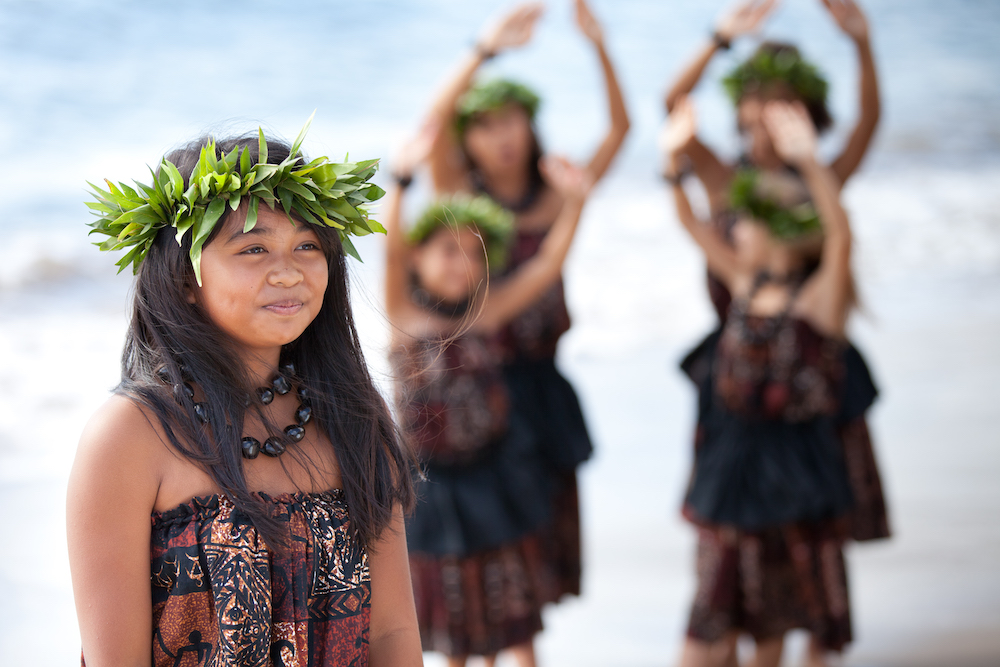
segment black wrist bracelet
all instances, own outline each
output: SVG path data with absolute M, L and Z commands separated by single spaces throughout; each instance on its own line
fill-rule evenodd
M 497 55 L 495 51 L 488 50 L 479 43 L 476 43 L 474 49 L 476 53 L 480 58 L 481 60 L 486 61 L 492 60 Z
M 729 50 L 731 46 L 730 40 L 724 38 L 718 31 L 712 32 L 712 40 L 717 47 L 723 50 Z
M 413 180 L 413 175 L 408 173 L 406 174 L 393 174 L 393 178 L 399 188 L 405 190 L 412 184 Z
M 674 186 L 681 186 L 686 179 L 694 172 L 690 164 L 691 163 L 686 163 L 678 172 L 674 173 L 664 172 L 662 176 L 664 180 Z

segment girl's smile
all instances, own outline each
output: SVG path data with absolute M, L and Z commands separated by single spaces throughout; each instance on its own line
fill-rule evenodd
M 244 351 L 276 358 L 281 346 L 296 340 L 315 318 L 322 305 L 328 281 L 328 260 L 312 225 L 304 222 L 291 223 L 282 211 L 273 211 L 261 205 L 255 228 L 245 233 L 242 229 L 245 213 L 242 208 L 232 214 L 214 240 L 205 247 L 202 258 L 203 287 L 192 289 L 191 300 L 201 306 L 213 323 L 234 340 Z

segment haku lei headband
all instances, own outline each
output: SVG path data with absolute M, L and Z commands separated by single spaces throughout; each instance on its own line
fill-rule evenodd
M 478 83 L 469 89 L 460 99 L 457 105 L 455 125 L 460 136 L 474 116 L 481 113 L 498 109 L 509 102 L 517 103 L 527 111 L 529 118 L 533 120 L 540 103 L 540 97 L 526 86 L 517 82 L 505 79 L 494 79 L 486 82 Z
M 349 237 L 386 232 L 378 222 L 369 218 L 367 206 L 384 195 L 384 190 L 369 181 L 378 167 L 378 159 L 355 162 L 334 163 L 321 156 L 305 164 L 301 151 L 301 145 L 312 121 L 315 111 L 300 132 L 292 146 L 288 157 L 279 164 L 267 163 L 267 142 L 262 129 L 258 130 L 258 157 L 255 163 L 248 147 L 238 147 L 222 156 L 213 138 L 203 146 L 187 187 L 177 167 L 165 158 L 154 172 L 152 185 L 135 182 L 138 190 L 120 182 L 116 185 L 107 179 L 108 190 L 104 190 L 88 182 L 97 200 L 85 203 L 99 219 L 91 223 L 91 233 L 104 234 L 110 238 L 95 244 L 103 251 L 129 250 L 116 263 L 121 273 L 130 263 L 136 273 L 160 229 L 175 227 L 178 245 L 189 232 L 192 238 L 190 256 L 197 282 L 201 285 L 200 262 L 203 246 L 228 207 L 235 212 L 245 197 L 248 203 L 244 233 L 256 226 L 259 205 L 262 201 L 273 210 L 279 205 L 294 225 L 293 214 L 309 223 L 336 228 L 345 252 L 361 261 Z
M 487 196 L 483 195 L 472 197 L 460 194 L 435 202 L 427 208 L 407 234 L 408 241 L 415 245 L 425 240 L 441 227 L 456 229 L 462 226 L 471 226 L 478 230 L 485 246 L 488 266 L 492 270 L 500 269 L 505 265 L 509 241 L 513 232 L 513 216 Z
M 771 235 L 778 239 L 787 240 L 796 238 L 809 233 L 823 231 L 816 209 L 810 201 L 789 207 L 783 206 L 774 199 L 761 193 L 758 183 L 758 172 L 752 169 L 743 169 L 737 172 L 730 190 L 730 204 L 734 210 L 748 215 L 767 226 Z
M 793 93 L 806 103 L 825 103 L 828 85 L 826 80 L 815 66 L 804 59 L 795 47 L 765 42 L 753 56 L 730 72 L 722 81 L 724 88 L 734 104 L 738 103 L 745 93 L 758 91 L 771 83 L 779 82 L 787 84 Z

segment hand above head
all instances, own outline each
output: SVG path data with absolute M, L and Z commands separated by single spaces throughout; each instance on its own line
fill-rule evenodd
M 540 170 L 547 184 L 568 200 L 581 201 L 586 199 L 593 185 L 593 178 L 587 170 L 572 163 L 563 156 L 546 156 L 540 160 L 539 165 Z
M 842 31 L 857 42 L 867 42 L 869 37 L 866 17 L 858 5 L 854 0 L 821 0 L 824 5 Z
M 415 170 L 427 160 L 440 134 L 442 125 L 438 119 L 432 118 L 424 124 L 416 135 L 405 142 L 397 151 L 391 163 L 393 175 L 399 180 L 405 180 L 411 178 Z
M 521 46 L 530 40 L 536 23 L 544 11 L 544 4 L 540 2 L 531 2 L 519 5 L 486 30 L 479 42 L 479 49 L 486 54 L 495 55 L 507 49 Z
M 598 21 L 584 0 L 574 0 L 576 22 L 581 31 L 590 41 L 596 45 L 602 45 L 604 37 L 602 29 Z
M 766 104 L 763 111 L 763 121 L 778 156 L 788 164 L 801 167 L 815 161 L 817 142 L 816 131 L 806 109 L 801 102 L 789 102 L 774 100 Z
M 715 31 L 719 38 L 728 42 L 736 38 L 756 30 L 764 20 L 778 4 L 778 0 L 745 0 L 737 5 L 717 22 Z

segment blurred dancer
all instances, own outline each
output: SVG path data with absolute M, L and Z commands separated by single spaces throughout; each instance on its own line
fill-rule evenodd
M 736 173 L 729 198 L 736 217 L 729 243 L 713 224 L 695 219 L 679 181 L 672 185 L 679 219 L 705 254 L 707 264 L 733 297 L 709 371 L 700 379 L 701 403 L 693 474 L 684 505 L 685 516 L 699 528 L 696 591 L 681 665 L 735 664 L 735 646 L 739 631 L 749 632 L 757 643 L 754 666 L 779 665 L 785 631 L 799 627 L 811 631 L 809 665 L 825 665 L 825 652 L 841 650 L 851 639 L 846 570 L 842 550 L 854 499 L 838 427 L 844 375 L 845 324 L 856 301 L 850 267 L 851 233 L 833 170 L 816 162 L 816 130 L 803 103 L 770 100 L 761 108 L 761 119 L 779 159 L 795 167 L 807 192 L 765 171 L 749 168 Z M 694 111 L 687 100 L 680 99 L 663 138 L 668 171 L 676 174 L 695 129 Z
M 564 195 L 548 181 L 538 166 L 542 151 L 533 123 L 540 98 L 523 85 L 505 79 L 475 83 L 476 72 L 484 62 L 528 42 L 544 7 L 539 3 L 522 4 L 486 29 L 473 52 L 463 57 L 457 71 L 446 84 L 430 110 L 429 119 L 452 131 L 442 132 L 429 158 L 434 187 L 439 194 L 465 193 L 487 195 L 514 215 L 515 235 L 506 270 L 514 271 L 537 254 L 564 205 Z M 557 488 L 552 524 L 543 533 L 545 559 L 560 583 L 557 598 L 567 594 L 579 594 L 581 573 L 580 534 L 576 468 L 591 455 L 592 445 L 576 393 L 554 364 L 558 341 L 571 325 L 560 277 L 539 298 L 506 326 L 502 334 L 506 365 L 505 372 L 515 411 L 527 417 L 538 438 L 550 472 L 548 484 Z M 575 0 L 576 20 L 583 35 L 594 47 L 604 76 L 611 126 L 584 170 L 594 183 L 604 175 L 622 143 L 630 124 L 600 25 L 583 0 Z
M 736 218 L 730 206 L 730 190 L 739 168 L 752 167 L 767 173 L 769 179 L 783 183 L 783 187 L 808 193 L 800 174 L 777 153 L 760 112 L 768 100 L 798 101 L 804 105 L 817 132 L 822 132 L 833 123 L 826 107 L 827 83 L 815 66 L 804 60 L 793 45 L 767 42 L 722 81 L 736 106 L 739 128 L 746 145 L 737 165 L 725 164 L 693 134 L 677 149 L 681 157 L 671 179 L 679 181 L 693 173 L 706 189 L 713 223 L 729 242 Z M 867 365 L 857 349 L 848 342 L 844 349 L 845 378 L 841 384 L 840 411 L 837 417 L 838 429 L 848 467 L 855 503 L 850 519 L 851 537 L 857 541 L 878 539 L 890 536 L 885 500 L 865 415 L 878 394 Z M 870 144 L 880 114 L 878 84 L 865 16 L 853 0 L 821 0 L 837 24 L 856 45 L 860 70 L 859 112 L 857 123 L 840 155 L 829 166 L 839 189 L 856 170 Z M 697 83 L 709 61 L 719 49 L 728 49 L 732 41 L 757 29 L 778 3 L 774 0 L 743 2 L 719 21 L 711 40 L 685 69 L 666 95 L 666 107 L 671 114 Z M 710 370 L 721 331 L 717 329 L 689 354 L 681 365 L 699 387 Z M 726 320 L 731 294 L 710 268 L 708 284 L 710 296 L 721 323 Z
M 541 606 L 553 598 L 554 586 L 543 558 L 539 527 L 551 521 L 551 496 L 535 433 L 511 407 L 496 337 L 499 331 L 532 304 L 557 281 L 572 240 L 589 186 L 586 172 L 558 159 L 548 157 L 541 166 L 547 182 L 562 202 L 554 222 L 537 253 L 505 277 L 489 282 L 490 267 L 502 266 L 513 229 L 512 215 L 485 196 L 453 195 L 430 206 L 404 237 L 400 218 L 403 194 L 412 177 L 412 162 L 397 165 L 398 186 L 390 195 L 387 211 L 386 309 L 395 333 L 390 357 L 397 380 L 397 409 L 402 426 L 425 467 L 426 478 L 418 482 L 416 508 L 407 521 L 407 537 L 420 632 L 424 649 L 444 652 L 451 666 L 464 665 L 469 655 L 483 655 L 491 666 L 498 651 L 510 649 L 523 667 L 535 666 L 533 636 L 541 630 Z

